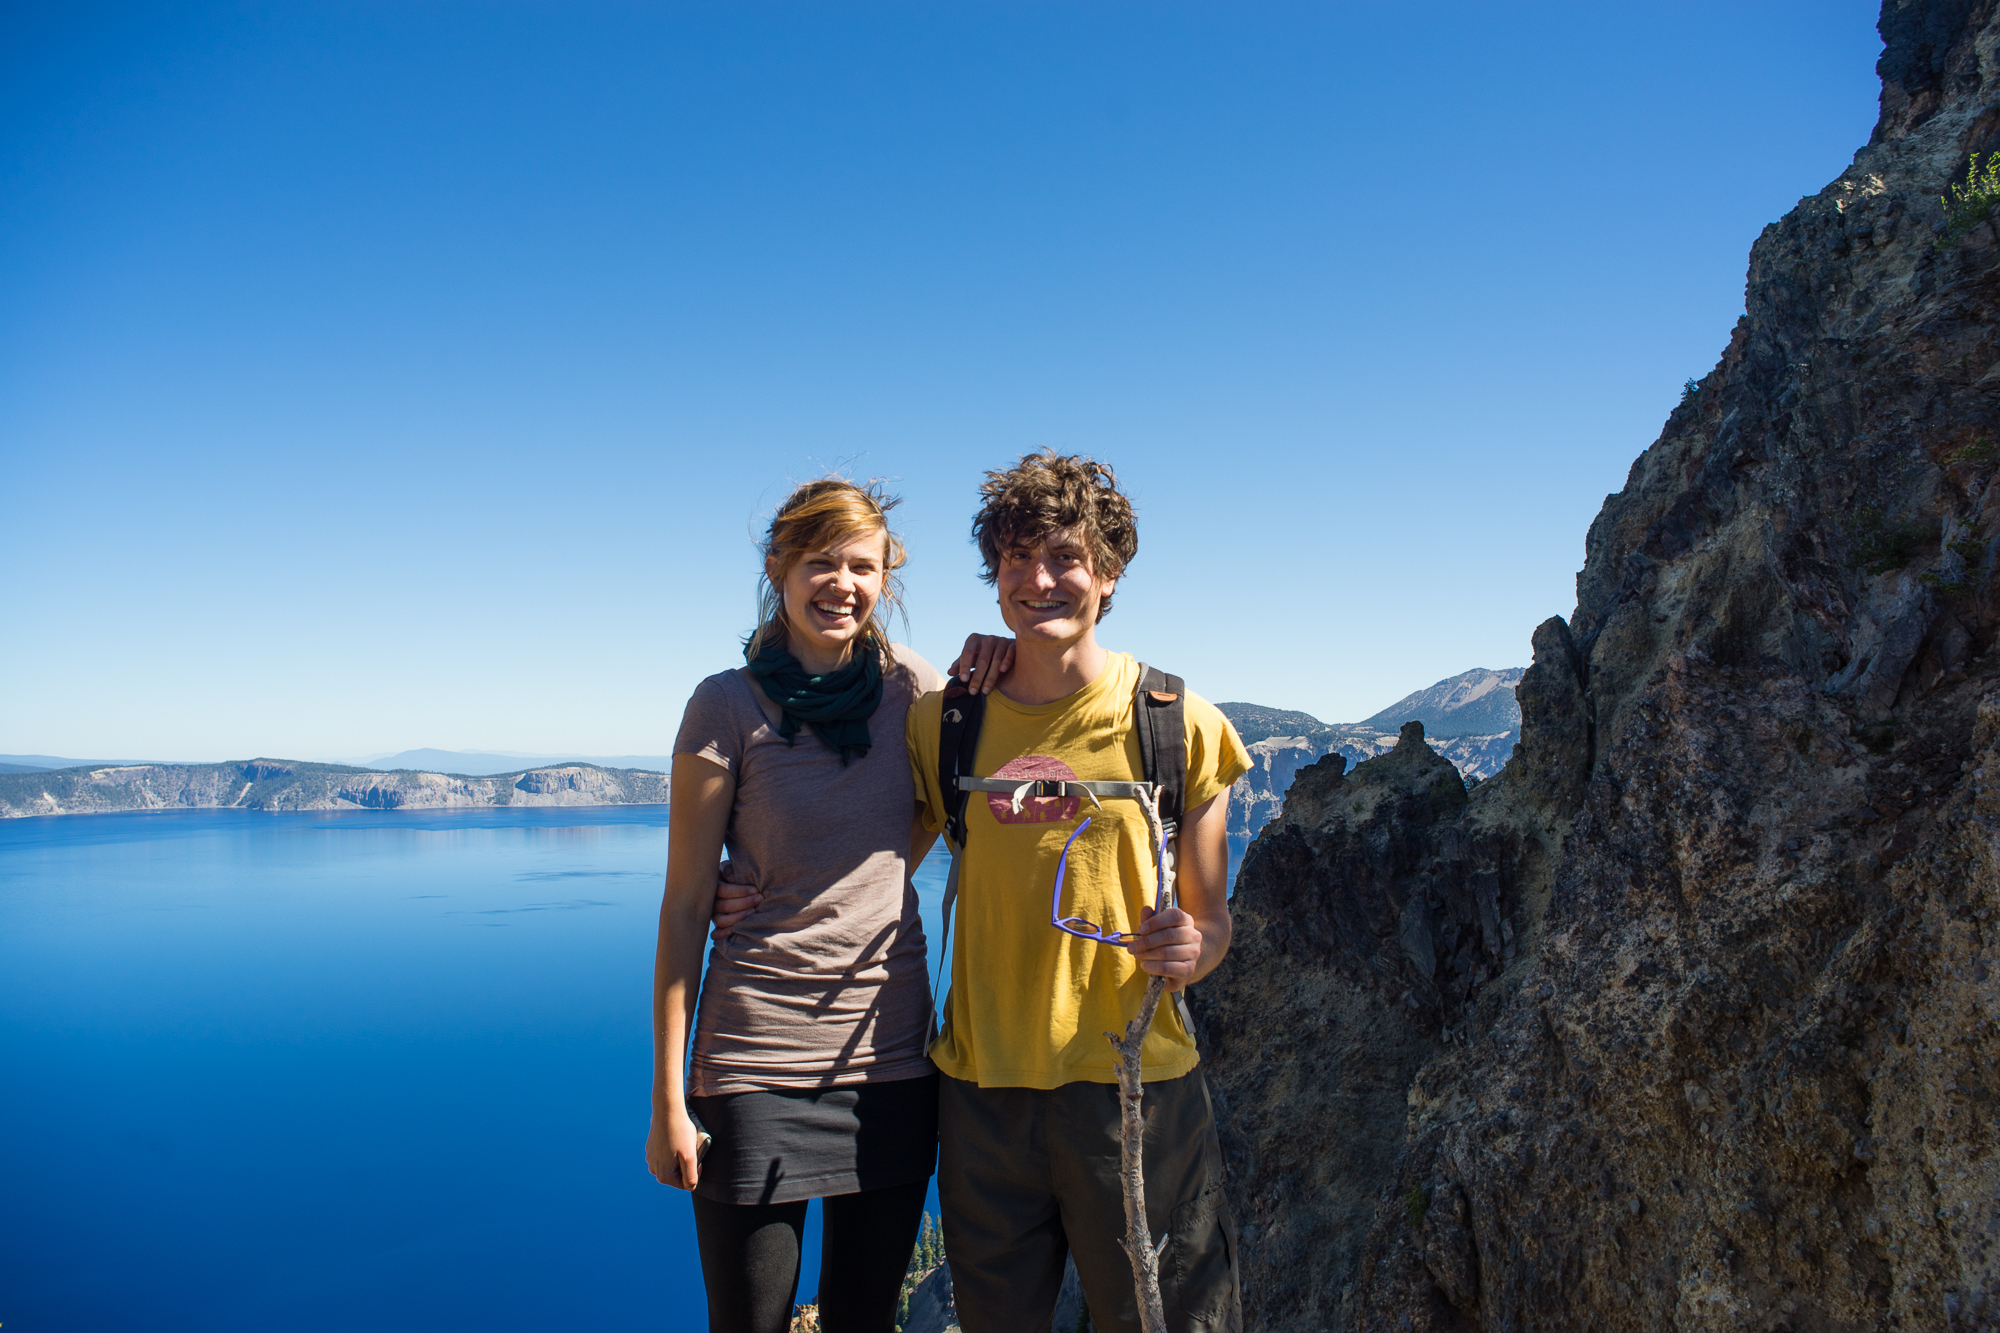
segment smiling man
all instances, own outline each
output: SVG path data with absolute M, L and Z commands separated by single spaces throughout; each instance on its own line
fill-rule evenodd
M 959 1319 L 967 1333 L 1012 1333 L 1049 1326 L 1066 1252 L 1074 1257 L 1096 1329 L 1139 1330 L 1131 1267 L 1118 1242 L 1125 1230 L 1119 1181 L 1119 1100 L 1109 1032 L 1121 1032 L 1140 1006 L 1150 973 L 1177 990 L 1209 973 L 1228 949 L 1226 790 L 1249 766 L 1243 743 L 1215 707 L 1190 693 L 1180 702 L 1186 772 L 1178 837 L 1178 905 L 1154 914 L 1155 873 L 1148 819 L 1133 799 L 981 791 L 964 800 L 951 990 L 931 1056 L 941 1071 L 939 1189 Z M 1132 783 L 1145 777 L 1136 721 L 1140 664 L 1098 644 L 1096 630 L 1137 547 L 1136 519 L 1108 466 L 1047 451 L 987 477 L 973 531 L 1017 647 L 1013 669 L 984 701 L 971 773 L 1016 784 L 1045 779 Z M 1149 1229 L 1168 1238 L 1159 1269 L 1168 1322 L 1175 1331 L 1241 1328 L 1231 1223 L 1212 1113 L 1182 1005 L 1162 1005 L 1142 1050 Z M 907 737 L 924 826 L 944 832 L 957 807 L 940 774 L 939 751 L 947 698 L 931 693 L 914 705 Z

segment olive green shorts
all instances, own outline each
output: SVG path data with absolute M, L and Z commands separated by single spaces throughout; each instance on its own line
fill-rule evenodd
M 1119 1096 L 1114 1084 L 1076 1082 L 1053 1089 L 987 1088 L 944 1075 L 939 1095 L 939 1195 L 958 1318 L 965 1333 L 1015 1333 L 1049 1326 L 1067 1254 L 1073 1256 L 1096 1333 L 1140 1333 L 1132 1268 L 1119 1242 L 1126 1230 L 1120 1181 Z M 1166 1317 L 1171 1333 L 1241 1333 L 1234 1224 L 1223 1191 L 1221 1155 L 1205 1081 L 1199 1069 L 1176 1079 L 1146 1084 L 1143 1106 L 1148 1225 L 1156 1239 L 1164 1229 L 1170 1236 L 1159 1266 Z

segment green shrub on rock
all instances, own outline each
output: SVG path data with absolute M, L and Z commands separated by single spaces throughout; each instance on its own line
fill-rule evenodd
M 1854 543 L 1846 564 L 1849 569 L 1862 569 L 1873 576 L 1894 572 L 1909 564 L 1918 548 L 1934 536 L 1933 525 L 1921 519 L 1890 521 L 1879 507 L 1863 507 L 1856 512 L 1853 528 Z
M 1965 182 L 1952 184 L 1940 201 L 1946 211 L 1945 228 L 1935 246 L 1941 250 L 1954 246 L 1974 227 L 1992 216 L 1996 204 L 2000 204 L 2000 152 L 1985 154 L 1985 165 L 1981 167 L 1981 154 L 1974 152 L 1970 156 Z

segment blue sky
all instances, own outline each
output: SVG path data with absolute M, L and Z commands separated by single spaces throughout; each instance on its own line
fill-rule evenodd
M 1710 4 L 233 4 L 6 6 L 0 22 L 0 498 L 9 561 L 0 589 L 0 751 L 119 757 L 331 756 L 423 746 L 615 753 L 666 751 L 693 683 L 728 664 L 752 609 L 753 532 L 791 483 L 838 465 L 904 494 L 912 643 L 942 665 L 966 630 L 998 627 L 966 530 L 980 471 L 1045 445 L 1113 462 L 1140 504 L 1142 546 L 1103 638 L 1184 675 L 1199 692 L 1355 720 L 1449 673 L 1525 663 L 1533 625 L 1572 608 L 1585 528 L 1692 377 L 1712 368 L 1740 311 L 1747 249 L 1763 226 L 1840 175 L 1874 123 L 1874 7 L 1849 0 Z

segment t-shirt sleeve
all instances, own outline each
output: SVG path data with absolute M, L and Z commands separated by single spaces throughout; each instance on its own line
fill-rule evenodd
M 926 692 L 911 705 L 906 726 L 906 744 L 919 814 L 926 829 L 933 833 L 942 832 L 944 825 L 944 810 L 938 783 L 937 752 L 942 706 L 942 688 Z
M 1247 750 L 1231 723 L 1214 705 L 1190 691 L 1187 696 L 1185 709 L 1188 766 L 1185 808 L 1192 811 L 1225 790 L 1246 773 L 1251 765 Z
M 719 675 L 702 680 L 688 701 L 673 749 L 674 755 L 691 754 L 710 760 L 736 775 L 742 754 L 743 740 L 736 709 L 732 708 L 725 676 Z

